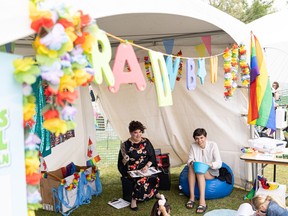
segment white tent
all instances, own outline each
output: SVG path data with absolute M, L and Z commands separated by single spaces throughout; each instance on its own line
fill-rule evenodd
M 265 55 L 267 67 L 271 82 L 276 81 L 280 82 L 280 87 L 283 87 L 284 84 L 286 89 L 288 89 L 288 74 L 287 67 L 286 63 L 288 62 L 288 29 L 287 25 L 283 25 L 283 21 L 288 19 L 288 9 L 279 12 L 268 15 L 258 19 L 248 24 L 248 28 L 250 28 L 259 39 L 262 46 L 265 51 Z
M 125 140 L 129 136 L 127 127 L 131 120 L 138 120 L 144 123 L 147 127 L 145 135 L 150 139 L 156 148 L 161 148 L 163 152 L 170 153 L 172 166 L 186 163 L 190 144 L 193 140 L 191 132 L 198 127 L 203 127 L 207 129 L 209 139 L 214 140 L 218 143 L 223 160 L 231 166 L 235 173 L 237 184 L 241 184 L 240 178 L 245 178 L 244 167 L 239 158 L 241 147 L 245 145 L 249 136 L 249 127 L 246 123 L 246 119 L 240 115 L 247 112 L 247 104 L 246 91 L 236 90 L 235 95 L 230 101 L 226 101 L 223 96 L 224 89 L 223 84 L 223 64 L 222 55 L 219 56 L 218 83 L 210 84 L 209 58 L 206 59 L 206 69 L 208 73 L 203 86 L 197 79 L 197 89 L 189 92 L 186 87 L 185 64 L 184 62 L 183 76 L 180 82 L 176 82 L 173 92 L 173 106 L 159 108 L 157 102 L 157 97 L 154 85 L 148 82 L 146 90 L 142 92 L 137 91 L 134 85 L 122 85 L 118 93 L 114 94 L 109 92 L 106 85 L 94 86 L 106 113 L 111 123 L 121 139 Z M 97 23 L 101 29 L 124 39 L 133 40 L 147 48 L 165 53 L 165 49 L 162 43 L 163 38 L 175 38 L 173 53 L 182 50 L 183 56 L 198 57 L 195 51 L 195 46 L 201 43 L 201 36 L 212 35 L 212 56 L 223 52 L 226 47 L 230 47 L 234 42 L 238 43 L 248 41 L 250 33 L 244 24 L 228 15 L 199 1 L 179 1 L 173 6 L 165 1 L 146 1 L 144 5 L 135 5 L 130 1 L 113 3 L 111 10 L 102 10 L 97 13 Z M 135 52 L 145 73 L 143 57 L 147 55 L 147 51 L 136 48 Z
M 198 127 L 205 127 L 208 132 L 208 138 L 217 142 L 219 146 L 222 158 L 233 169 L 237 184 L 241 184 L 241 179 L 245 179 L 244 165 L 239 159 L 241 146 L 246 145 L 249 134 L 249 127 L 241 114 L 247 113 L 247 90 L 237 89 L 234 96 L 231 100 L 226 101 L 223 96 L 224 89 L 223 84 L 223 62 L 221 53 L 235 42 L 237 43 L 244 42 L 248 48 L 249 37 L 250 33 L 244 24 L 230 16 L 214 8 L 199 1 L 184 0 L 171 2 L 162 0 L 155 1 L 149 0 L 137 5 L 133 0 L 116 1 L 108 0 L 104 1 L 76 0 L 70 0 L 69 3 L 96 18 L 98 26 L 103 30 L 127 40 L 131 40 L 155 51 L 165 52 L 162 42 L 163 38 L 175 38 L 173 53 L 181 49 L 184 56 L 198 58 L 194 47 L 201 43 L 201 36 L 211 35 L 212 55 L 218 55 L 218 81 L 214 84 L 210 83 L 209 57 L 206 61 L 207 74 L 204 85 L 201 85 L 197 77 L 197 88 L 193 91 L 188 91 L 185 82 L 185 61 L 182 80 L 176 83 L 173 92 L 173 106 L 159 108 L 157 104 L 157 97 L 154 85 L 147 82 L 147 88 L 142 92 L 138 92 L 133 85 L 122 85 L 118 93 L 113 94 L 108 91 L 106 84 L 94 86 L 109 119 L 114 128 L 122 140 L 128 137 L 128 125 L 131 120 L 139 120 L 147 126 L 146 136 L 150 139 L 156 148 L 161 148 L 163 152 L 170 153 L 172 165 L 179 165 L 186 162 L 190 143 L 193 141 L 192 134 L 193 130 Z M 89 102 L 87 89 L 81 89 L 81 97 L 77 106 L 80 112 L 77 121 L 76 138 L 71 139 L 66 143 L 53 148 L 52 155 L 45 158 L 50 170 L 55 169 L 73 161 L 80 165 L 85 163 L 85 151 L 88 137 L 95 138 L 91 118 L 92 108 L 84 105 Z M 27 11 L 13 11 L 16 0 L 12 3 L 5 7 L 5 11 L 10 11 L 14 14 L 0 13 L 4 20 L 11 20 L 11 27 L 2 21 L 0 25 L 1 29 L 8 29 L 12 33 L 1 34 L 0 44 L 7 43 L 10 34 L 11 41 L 25 37 L 31 33 Z M 28 51 L 24 45 L 25 40 L 18 40 L 19 49 L 15 52 L 27 55 Z M 143 58 L 148 52 L 141 49 L 134 49 L 143 68 Z M 28 8 L 28 0 L 23 2 L 23 8 Z M 116 43 L 115 39 L 111 41 L 112 46 Z

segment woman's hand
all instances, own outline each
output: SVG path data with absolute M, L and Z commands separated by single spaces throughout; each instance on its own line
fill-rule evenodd
M 146 165 L 140 170 L 145 173 L 148 171 L 149 168 L 148 165 Z

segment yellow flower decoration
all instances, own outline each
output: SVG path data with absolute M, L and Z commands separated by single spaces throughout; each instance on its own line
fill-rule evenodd
M 78 86 L 86 83 L 91 77 L 91 75 L 87 73 L 84 69 L 75 69 L 74 72 L 74 78 L 76 82 L 77 87 Z
M 29 16 L 31 20 L 36 20 L 42 18 L 50 18 L 52 17 L 52 13 L 49 11 L 40 11 L 36 8 L 36 4 L 41 1 L 39 0 L 34 0 L 34 4 L 32 0 L 30 0 L 29 3 L 29 14 L 30 12 Z
M 63 91 L 62 92 L 66 90 L 66 89 L 71 92 L 73 92 L 75 87 L 76 87 L 76 83 L 72 76 L 67 74 L 66 74 L 60 78 L 59 91 Z
M 14 74 L 14 76 L 17 82 L 22 83 L 33 84 L 36 80 L 37 77 L 40 73 L 40 69 L 36 66 L 36 62 L 31 58 L 25 58 L 23 59 L 18 59 L 14 60 L 13 64 L 15 69 Z
M 54 134 L 58 137 L 61 134 L 65 134 L 67 131 L 67 126 L 65 121 L 58 118 L 50 118 L 52 119 L 45 120 L 43 124 L 43 127 L 53 133 L 56 133 Z
M 38 157 L 34 157 L 32 158 L 26 158 L 25 161 L 26 171 L 26 175 L 32 175 L 34 173 L 38 173 L 39 171 L 40 162 Z
M 40 39 L 40 38 L 38 35 L 33 43 L 33 46 L 37 54 L 42 55 L 49 56 L 47 57 L 53 58 L 57 58 L 58 56 L 58 52 L 55 50 L 49 50 L 45 45 L 41 44 Z
M 35 109 L 36 105 L 31 103 L 28 103 L 24 105 L 23 110 L 24 114 L 23 112 L 24 121 L 28 121 L 28 120 L 33 118 L 33 117 L 36 113 Z
M 83 44 L 82 45 L 83 51 L 86 53 L 91 53 L 92 51 L 92 43 L 93 45 L 96 41 L 96 39 L 93 35 L 89 34 L 85 36 L 85 40 Z

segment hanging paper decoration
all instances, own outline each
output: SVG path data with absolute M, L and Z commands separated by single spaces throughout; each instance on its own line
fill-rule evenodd
M 199 59 L 198 60 L 198 70 L 197 75 L 200 79 L 201 86 L 202 84 L 203 86 L 205 79 L 205 78 L 207 74 L 205 64 L 205 59 L 203 58 Z
M 240 44 L 239 49 L 239 63 L 241 70 L 240 74 L 241 76 L 242 86 L 248 86 L 250 83 L 250 71 L 249 66 L 247 62 L 246 53 L 245 45 L 244 44 Z
M 211 36 L 210 35 L 208 36 L 203 36 L 201 37 L 202 41 L 204 44 L 210 56 L 211 56 L 212 52 L 211 51 Z
M 96 164 L 99 160 L 100 162 L 100 157 L 98 153 L 97 154 L 96 149 L 94 145 L 93 144 L 92 140 L 89 138 L 88 144 L 87 155 L 88 161 L 87 159 L 86 165 L 89 166 L 96 166 Z
M 210 59 L 210 79 L 211 83 L 215 83 L 217 82 L 218 66 L 218 57 L 216 56 L 212 56 Z
M 170 53 L 171 55 L 173 50 L 174 44 L 174 39 L 164 39 L 163 42 L 163 44 L 165 48 L 166 53 L 170 55 Z
M 232 57 L 231 50 L 228 48 L 226 48 L 223 55 L 224 61 L 224 89 L 225 87 L 224 95 L 225 99 L 229 99 L 233 94 L 232 85 L 232 80 L 231 67 L 232 69 L 231 62 L 231 55 Z
M 204 57 L 206 52 L 205 53 L 206 48 L 204 44 L 202 43 L 200 44 L 195 46 L 195 49 L 198 54 L 201 58 Z

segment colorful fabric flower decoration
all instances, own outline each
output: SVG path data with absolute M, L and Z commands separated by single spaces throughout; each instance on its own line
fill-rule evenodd
M 15 69 L 14 74 L 14 76 L 17 82 L 22 83 L 33 84 L 36 80 L 37 76 L 40 74 L 40 70 L 39 69 L 36 65 L 36 62 L 31 58 L 25 58 L 23 59 L 16 59 L 13 63 Z
M 65 121 L 58 118 L 52 118 L 45 120 L 43 124 L 43 127 L 53 133 L 54 133 L 57 138 L 60 134 L 65 134 L 67 131 L 67 126 Z
M 26 175 L 26 180 L 27 184 L 32 185 L 38 185 L 40 184 L 41 174 L 42 173 L 34 173 L 31 175 Z
M 63 119 L 67 121 L 69 120 L 73 120 L 75 115 L 76 115 L 77 111 L 78 110 L 74 107 L 70 106 L 66 106 L 62 109 L 61 114 Z
M 67 91 L 73 92 L 75 88 L 77 85 L 77 83 L 76 83 L 74 78 L 71 76 L 66 74 L 60 78 L 60 80 L 59 91 L 63 92 L 64 91 L 69 90 Z
M 40 147 L 36 144 L 40 144 L 41 142 L 41 140 L 36 134 L 30 133 L 26 139 L 25 142 L 25 150 L 38 150 L 39 148 Z
M 155 79 L 152 72 L 150 70 L 151 66 L 151 62 L 148 56 L 145 56 L 144 59 L 144 65 L 146 72 L 146 76 L 149 82 L 153 83 L 155 80 Z
M 239 63 L 241 70 L 240 74 L 241 76 L 242 86 L 248 86 L 250 83 L 250 71 L 249 66 L 247 62 L 246 55 L 246 51 L 245 46 L 244 44 L 240 44 L 239 49 Z
M 228 48 L 226 48 L 223 55 L 224 61 L 224 89 L 225 87 L 224 95 L 225 99 L 229 99 L 232 95 L 233 94 L 232 89 L 232 78 L 231 67 L 232 69 L 231 62 L 231 55 L 232 57 L 231 50 Z
M 67 91 L 62 92 L 58 92 L 58 94 L 56 96 L 56 104 L 61 106 L 65 106 L 65 104 L 66 102 L 71 104 L 75 103 L 74 102 L 78 97 L 78 93 L 75 89 L 73 92 Z
M 54 109 L 49 109 L 51 110 L 47 110 L 47 111 L 43 113 L 43 116 L 44 120 L 52 119 L 55 118 L 59 118 L 59 114 L 58 110 Z
M 35 173 L 38 173 L 40 164 L 40 162 L 38 158 L 39 157 L 33 157 L 29 158 L 26 158 L 25 161 L 26 171 L 26 175 L 31 175 Z M 39 153 L 35 154 L 38 155 L 38 154 Z
M 50 66 L 45 66 L 45 65 L 40 67 L 41 71 L 41 75 L 42 79 L 48 81 L 53 85 L 58 85 L 60 83 L 60 79 L 64 74 L 64 73 L 61 69 L 61 62 L 57 61 L 56 61 Z
M 178 57 L 180 57 L 180 62 L 177 75 L 176 78 L 177 81 L 180 81 L 182 76 L 183 65 L 183 61 L 181 57 L 182 57 L 182 51 L 180 50 L 177 54 Z
M 93 76 L 85 72 L 87 71 L 83 69 L 77 69 L 75 70 L 74 71 L 74 79 L 76 83 L 77 86 L 84 85 L 88 83 L 89 83 L 89 82 Z
M 56 23 L 53 28 L 46 36 L 41 38 L 40 41 L 43 44 L 49 49 L 53 50 L 57 50 L 57 51 L 61 49 L 62 45 L 66 43 L 69 39 L 65 32 L 65 31 L 64 27 L 60 24 Z

